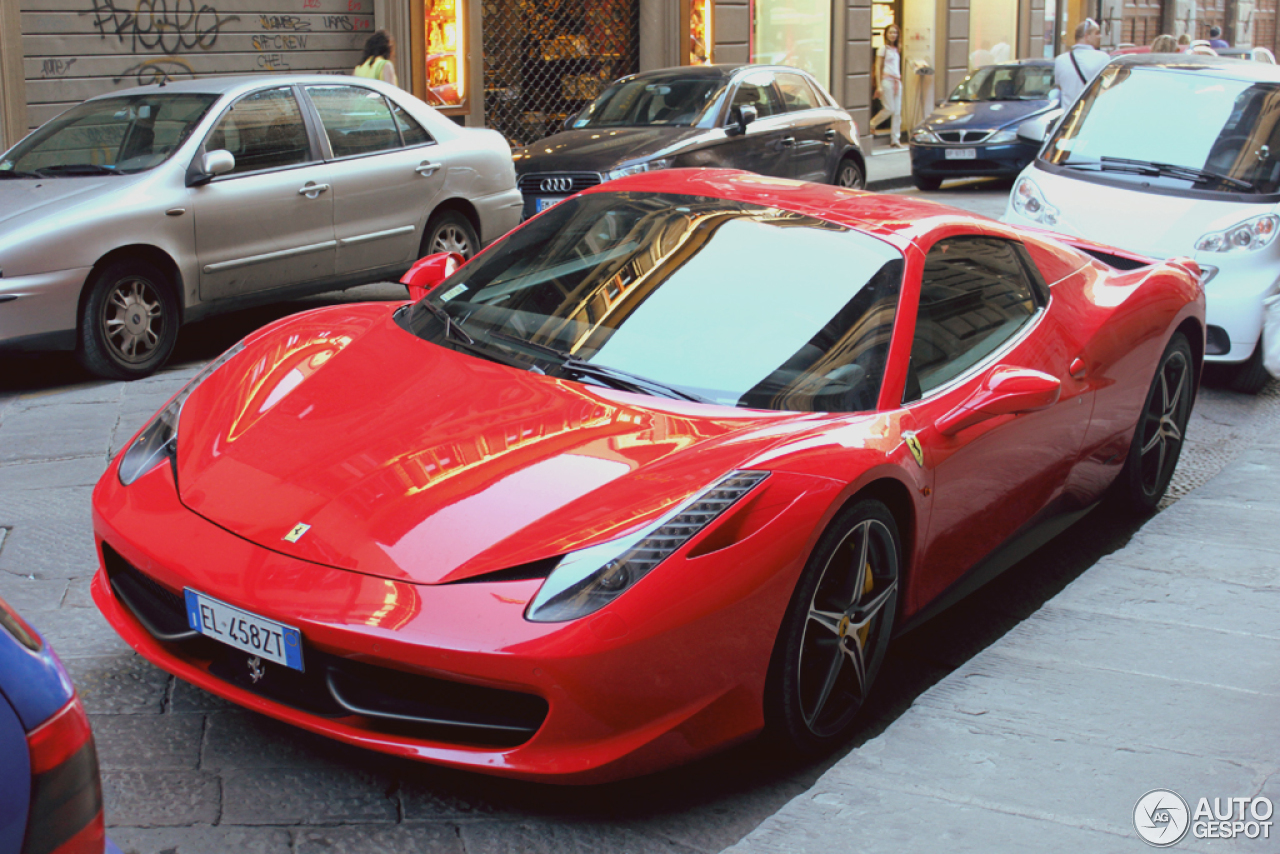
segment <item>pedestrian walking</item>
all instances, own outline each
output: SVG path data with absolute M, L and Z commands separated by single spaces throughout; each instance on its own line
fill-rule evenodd
M 1101 32 L 1099 25 L 1089 17 L 1075 28 L 1075 45 L 1055 59 L 1054 72 L 1054 83 L 1060 91 L 1060 105 L 1066 109 L 1077 100 L 1085 87 L 1109 61 L 1109 56 L 1100 50 Z
M 394 55 L 395 42 L 385 29 L 379 29 L 369 37 L 365 44 L 362 59 L 353 72 L 354 76 L 371 79 L 381 80 L 394 86 L 398 86 L 395 69 L 391 61 Z
M 1222 32 L 1221 28 L 1215 25 L 1209 29 L 1209 46 L 1216 50 L 1230 47 L 1229 43 L 1222 38 Z
M 904 148 L 900 141 L 901 133 L 903 83 L 901 73 L 901 56 L 900 49 L 901 31 L 897 24 L 891 24 L 885 29 L 884 44 L 879 51 L 875 65 L 875 88 L 874 95 L 881 100 L 882 108 L 871 120 L 870 124 L 873 129 L 884 121 L 886 117 L 891 119 L 891 148 Z

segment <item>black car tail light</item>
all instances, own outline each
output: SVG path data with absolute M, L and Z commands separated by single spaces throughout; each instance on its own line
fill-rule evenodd
M 88 719 L 78 697 L 74 695 L 70 702 L 46 722 L 30 732 L 27 737 L 31 761 L 32 787 L 26 835 L 21 854 L 101 854 L 105 844 L 105 834 L 100 776 L 95 747 Z

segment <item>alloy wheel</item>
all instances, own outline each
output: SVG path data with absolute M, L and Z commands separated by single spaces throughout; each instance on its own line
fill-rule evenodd
M 1191 404 L 1190 383 L 1191 367 L 1184 353 L 1178 350 L 1171 351 L 1162 364 L 1156 378 L 1156 392 L 1150 395 L 1142 418 L 1140 452 L 1141 486 L 1149 495 L 1159 491 L 1167 482 L 1178 459 Z
M 118 281 L 102 303 L 101 320 L 103 337 L 117 359 L 129 363 L 138 363 L 148 360 L 160 345 L 164 332 L 164 309 L 154 284 L 139 276 L 129 276 Z
M 445 223 L 435 233 L 430 246 L 430 253 L 456 252 L 469 258 L 473 250 L 469 237 L 461 227 L 452 223 Z
M 805 726 L 819 739 L 839 732 L 860 708 L 887 640 L 886 623 L 892 620 L 898 582 L 897 550 L 892 532 L 878 519 L 866 519 L 852 527 L 831 553 L 811 599 L 799 651 L 799 704 Z

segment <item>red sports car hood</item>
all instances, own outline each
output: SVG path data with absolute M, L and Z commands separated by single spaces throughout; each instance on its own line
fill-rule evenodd
M 528 373 L 421 341 L 396 325 L 387 306 L 364 305 L 319 310 L 284 322 L 257 337 L 189 397 L 182 411 L 178 449 L 178 479 L 182 501 L 197 514 L 264 547 L 314 562 L 417 583 L 440 583 L 511 567 L 612 538 L 664 509 L 779 440 L 778 422 L 813 417 L 749 412 L 620 393 Z

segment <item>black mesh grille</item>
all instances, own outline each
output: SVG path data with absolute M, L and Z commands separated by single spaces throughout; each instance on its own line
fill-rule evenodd
M 945 131 L 936 133 L 939 139 L 948 143 L 975 143 L 980 141 L 990 135 L 991 131 L 987 130 L 982 130 L 978 131 Z
M 569 115 L 580 110 L 614 80 L 639 70 L 639 0 L 484 0 L 482 17 L 486 122 L 516 144 L 525 145 L 557 131 Z
M 601 183 L 601 175 L 593 172 L 562 172 L 560 173 L 532 173 L 521 176 L 518 183 L 521 193 L 526 194 L 537 193 L 557 195 L 565 195 L 578 192 Z M 543 187 L 543 181 L 549 182 L 547 187 Z
M 539 729 L 549 710 L 547 702 L 536 695 L 461 683 L 359 662 L 324 653 L 303 641 L 303 673 L 262 660 L 250 665 L 250 655 L 189 630 L 183 597 L 136 569 L 106 543 L 101 544 L 109 580 L 118 597 L 152 635 L 169 644 L 169 651 L 187 660 L 207 662 L 209 674 L 263 697 L 319 716 L 356 718 L 364 728 L 432 740 L 479 745 L 514 746 L 526 741 Z

